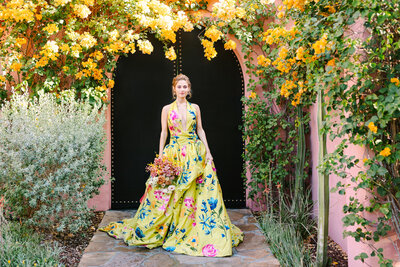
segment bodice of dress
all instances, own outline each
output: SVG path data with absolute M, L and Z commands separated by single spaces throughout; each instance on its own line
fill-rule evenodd
M 186 121 L 186 125 L 183 125 L 183 119 L 179 117 L 178 109 L 176 99 L 171 105 L 168 115 L 168 125 L 170 136 L 170 143 L 176 143 L 183 144 L 187 143 L 191 141 L 195 141 L 199 140 L 199 139 L 196 133 L 197 127 L 197 122 L 196 111 L 193 105 L 188 100 L 187 102 Z

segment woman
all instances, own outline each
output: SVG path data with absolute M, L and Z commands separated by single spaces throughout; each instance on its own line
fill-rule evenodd
M 111 223 L 100 230 L 107 232 L 110 236 L 123 239 L 129 245 L 142 245 L 148 248 L 152 248 L 160 246 L 167 250 L 194 256 L 204 256 L 219 257 L 232 255 L 232 247 L 238 245 L 243 239 L 243 234 L 241 230 L 231 223 L 224 205 L 221 188 L 217 177 L 212 155 L 208 146 L 205 133 L 202 127 L 200 110 L 199 106 L 186 100 L 187 96 L 191 97 L 191 84 L 187 76 L 180 74 L 173 79 L 172 93 L 176 100 L 172 103 L 163 107 L 161 117 L 162 130 L 160 137 L 159 155 L 174 159 L 183 168 L 174 191 L 168 192 L 155 189 L 149 185 L 149 179 L 146 183 L 146 192 L 143 196 L 137 212 L 133 218 Z M 164 147 L 167 136 L 167 128 L 170 133 L 170 142 Z

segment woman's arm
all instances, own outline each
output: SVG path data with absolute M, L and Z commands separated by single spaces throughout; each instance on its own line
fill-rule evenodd
M 167 126 L 167 116 L 169 108 L 170 105 L 167 105 L 163 107 L 161 115 L 161 131 L 159 145 L 159 157 L 161 157 L 163 152 L 164 147 L 167 137 L 168 133 Z
M 206 160 L 213 160 L 213 158 L 212 156 L 209 148 L 208 145 L 205 132 L 202 126 L 201 115 L 200 109 L 198 105 L 196 104 L 194 104 L 196 110 L 197 124 L 197 133 L 199 137 L 205 146 L 206 148 L 207 153 L 206 156 Z

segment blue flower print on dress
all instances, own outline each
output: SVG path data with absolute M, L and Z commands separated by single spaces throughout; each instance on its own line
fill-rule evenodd
M 216 222 L 214 218 L 211 216 L 205 216 L 203 213 L 199 218 L 201 219 L 200 224 L 202 224 L 202 230 L 206 233 L 204 234 L 209 235 L 216 226 Z
M 138 227 L 135 229 L 135 233 L 138 238 L 142 238 L 145 237 L 145 236 L 142 230 Z
M 166 247 L 165 250 L 169 252 L 173 252 L 175 249 L 175 247 L 173 246 L 168 246 L 170 247 Z
M 202 206 L 201 211 L 204 211 L 202 212 L 207 213 L 208 211 L 207 205 L 205 201 L 206 200 L 202 200 Z
M 139 219 L 144 220 L 151 211 L 152 210 L 148 209 L 148 205 L 149 207 L 151 203 L 150 202 L 148 198 L 146 198 L 146 204 L 144 205 L 143 206 L 139 211 Z
M 210 207 L 211 210 L 214 210 L 216 208 L 218 201 L 218 200 L 212 197 L 209 199 L 208 198 L 208 203 Z

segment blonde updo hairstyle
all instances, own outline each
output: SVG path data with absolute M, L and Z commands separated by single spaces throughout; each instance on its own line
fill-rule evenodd
M 188 94 L 188 98 L 191 98 L 192 96 L 191 83 L 189 79 L 186 75 L 182 74 L 179 74 L 173 79 L 172 84 L 172 94 L 174 99 L 176 99 L 176 95 L 174 91 L 174 89 L 179 81 L 183 80 L 187 82 L 188 85 L 190 90 Z

